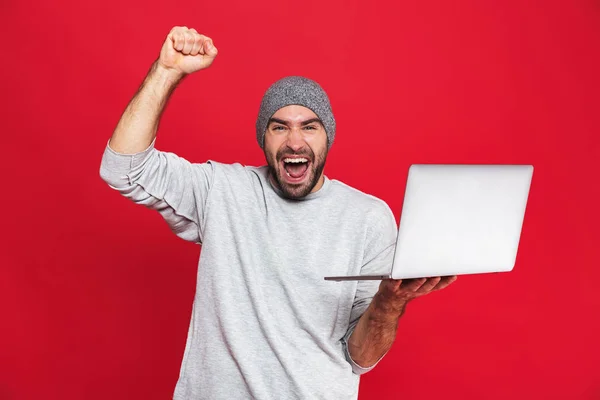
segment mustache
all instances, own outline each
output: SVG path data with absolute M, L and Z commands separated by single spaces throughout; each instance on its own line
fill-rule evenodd
M 297 151 L 295 151 L 288 149 L 281 149 L 277 152 L 276 157 L 277 160 L 280 160 L 286 157 L 291 156 L 299 156 L 303 157 L 308 158 L 311 160 L 315 160 L 315 155 L 313 151 L 309 148 L 304 148 Z

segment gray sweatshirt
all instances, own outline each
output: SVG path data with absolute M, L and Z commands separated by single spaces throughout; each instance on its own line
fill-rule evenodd
M 249 167 L 211 162 L 193 164 L 173 154 L 156 150 L 153 143 L 146 151 L 132 155 L 118 154 L 107 146 L 103 156 L 100 175 L 109 185 L 134 202 L 156 210 L 162 215 L 174 233 L 185 240 L 202 245 L 193 310 L 179 378 L 173 399 L 336 399 L 356 399 L 358 393 L 359 375 L 370 370 L 354 363 L 347 350 L 347 340 L 378 288 L 379 281 L 326 282 L 323 276 L 388 273 L 391 267 L 397 228 L 392 212 L 384 202 L 335 180 L 326 179 L 321 189 L 300 200 L 286 200 L 269 182 L 266 167 Z

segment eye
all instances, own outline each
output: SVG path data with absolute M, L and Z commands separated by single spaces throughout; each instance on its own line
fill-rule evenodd
M 271 128 L 271 129 L 275 131 L 280 131 L 285 129 L 285 127 L 280 125 L 276 125 Z
M 317 129 L 316 126 L 312 125 L 308 125 L 303 128 L 306 130 L 315 130 Z

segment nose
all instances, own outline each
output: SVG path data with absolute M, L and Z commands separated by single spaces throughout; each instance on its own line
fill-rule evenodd
M 287 139 L 287 146 L 295 152 L 296 152 L 302 148 L 303 148 L 305 144 L 304 139 L 301 128 L 297 128 L 295 127 L 291 129 Z

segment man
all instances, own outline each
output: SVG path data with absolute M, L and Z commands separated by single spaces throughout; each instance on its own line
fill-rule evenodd
M 359 375 L 372 369 L 392 346 L 399 318 L 410 300 L 449 285 L 455 278 L 413 280 L 405 282 L 391 280 L 336 283 L 322 280 L 325 275 L 349 275 L 384 273 L 391 269 L 397 226 L 389 207 L 382 201 L 325 176 L 323 171 L 327 155 L 335 137 L 335 123 L 328 97 L 317 83 L 302 77 L 287 77 L 273 84 L 263 96 L 256 125 L 256 136 L 269 165 L 257 168 L 208 162 L 195 165 L 170 153 L 160 152 L 153 147 L 159 119 L 171 93 L 184 76 L 210 66 L 218 52 L 211 39 L 185 27 L 174 27 L 166 38 L 159 56 L 116 127 L 103 156 L 100 175 L 111 186 L 135 202 L 159 211 L 178 237 L 202 245 L 193 313 L 179 379 L 174 392 L 174 399 L 346 399 L 357 398 Z

